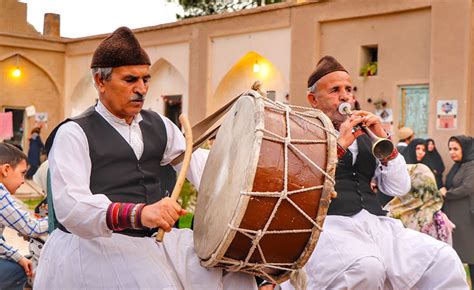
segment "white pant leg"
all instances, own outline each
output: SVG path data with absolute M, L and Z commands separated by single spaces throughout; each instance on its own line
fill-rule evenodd
M 304 268 L 307 275 L 308 289 L 377 289 L 383 287 L 385 279 L 385 268 L 381 254 L 377 246 L 372 239 L 352 217 L 336 216 L 327 216 L 319 239 L 316 247 L 310 258 Z M 281 286 L 284 290 L 293 288 L 289 282 L 284 282 Z
M 466 279 L 467 279 L 465 270 L 456 252 L 451 247 L 447 246 L 441 249 L 421 278 L 416 284 L 414 288 L 419 289 L 469 289 Z
M 257 288 L 254 276 L 243 273 L 225 273 L 221 268 L 206 268 L 201 266 L 199 258 L 195 252 L 193 241 L 193 232 L 188 229 L 174 229 L 169 233 L 165 234 L 163 243 L 168 258 L 181 282 L 183 289 L 190 290 L 199 290 L 203 289 L 210 290 L 244 290 Z

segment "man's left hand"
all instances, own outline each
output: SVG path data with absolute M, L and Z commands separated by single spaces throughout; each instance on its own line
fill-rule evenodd
M 353 111 L 353 115 L 355 115 L 359 116 L 363 118 L 362 122 L 363 126 L 365 126 L 369 129 L 377 136 L 382 138 L 386 138 L 387 134 L 383 128 L 379 117 L 370 112 L 359 110 L 355 111 Z

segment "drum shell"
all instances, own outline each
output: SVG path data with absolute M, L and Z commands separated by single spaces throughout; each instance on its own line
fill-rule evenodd
M 328 118 L 320 112 L 302 117 L 292 115 L 286 116 L 286 112 L 264 103 L 260 112 L 263 116 L 263 130 L 256 129 L 260 134 L 257 162 L 251 186 L 251 192 L 262 193 L 284 192 L 284 187 L 289 192 L 317 186 L 321 188 L 288 195 L 287 199 L 275 196 L 242 195 L 232 221 L 233 226 L 253 232 L 265 231 L 265 235 L 260 240 L 257 247 L 253 247 L 253 236 L 239 231 L 231 230 L 215 253 L 202 257 L 204 266 L 224 267 L 230 270 L 235 270 L 236 266 L 230 266 L 224 260 L 243 261 L 252 264 L 282 264 L 284 268 L 262 266 L 258 270 L 237 266 L 238 270 L 266 277 L 270 276 L 274 280 L 280 282 L 288 278 L 290 272 L 283 268 L 298 269 L 302 268 L 314 249 L 325 217 L 330 200 L 330 195 L 334 191 L 333 182 L 336 160 L 335 155 L 335 137 L 329 133 L 334 129 Z M 296 150 L 285 146 L 284 141 L 274 138 L 274 134 L 286 138 L 288 127 L 291 141 Z M 322 140 L 318 144 L 293 141 L 297 140 Z M 297 150 L 303 153 L 309 160 L 305 159 Z M 287 173 L 285 173 L 285 164 L 287 164 Z M 253 254 L 248 254 L 253 248 Z M 315 221 L 316 226 L 309 219 Z M 299 233 L 298 230 L 307 230 Z M 304 213 L 295 208 L 300 208 Z

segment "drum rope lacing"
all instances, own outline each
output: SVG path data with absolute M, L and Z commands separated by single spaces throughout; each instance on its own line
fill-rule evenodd
M 262 97 L 253 93 L 255 92 L 249 92 L 254 98 L 262 100 L 269 105 L 267 109 L 285 114 L 286 124 L 286 136 L 285 138 L 263 128 L 255 130 L 263 133 L 263 139 L 284 144 L 284 178 L 283 191 L 279 192 L 240 192 L 244 196 L 269 197 L 279 197 L 263 229 L 257 231 L 248 229 L 240 228 L 230 224 L 228 226 L 231 230 L 236 231 L 246 236 L 252 240 L 252 245 L 244 261 L 234 259 L 226 257 L 218 259 L 220 263 L 229 265 L 229 270 L 234 271 L 242 271 L 254 274 L 264 275 L 270 281 L 276 283 L 275 279 L 262 270 L 265 268 L 269 268 L 293 272 L 299 270 L 293 268 L 294 263 L 268 263 L 260 245 L 260 240 L 267 234 L 277 234 L 312 233 L 315 226 L 319 231 L 323 230 L 315 220 L 314 220 L 289 197 L 295 194 L 308 191 L 323 189 L 324 185 L 314 186 L 291 191 L 288 191 L 288 154 L 290 150 L 301 158 L 305 160 L 325 176 L 326 180 L 335 185 L 335 180 L 328 173 L 310 159 L 300 150 L 292 144 L 320 144 L 328 143 L 328 140 L 291 139 L 290 116 L 298 118 L 323 130 L 329 135 L 336 137 L 334 132 L 308 119 L 307 117 L 314 118 L 317 116 L 311 114 L 311 111 L 320 111 L 314 109 L 296 106 L 291 106 Z M 279 207 L 283 200 L 288 202 L 314 226 L 312 229 L 267 230 L 274 218 Z M 250 262 L 252 255 L 257 250 L 262 259 L 262 263 L 254 263 Z M 217 253 L 214 253 L 212 259 L 217 259 Z M 302 112 L 297 110 L 305 110 L 310 112 Z

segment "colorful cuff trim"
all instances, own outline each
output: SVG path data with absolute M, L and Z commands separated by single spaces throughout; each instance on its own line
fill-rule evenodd
M 393 160 L 394 159 L 398 156 L 399 153 L 397 149 L 396 148 L 395 146 L 392 152 L 389 156 L 385 158 L 380 160 L 380 161 L 383 166 L 387 166 L 389 161 Z
M 121 203 L 114 202 L 109 205 L 107 210 L 106 217 L 106 221 L 107 225 L 111 230 L 116 231 L 121 231 L 127 229 L 142 229 L 141 216 L 142 210 L 145 204 Z
M 342 147 L 338 142 L 337 144 L 337 155 L 338 159 L 340 159 L 346 154 L 347 150 Z

